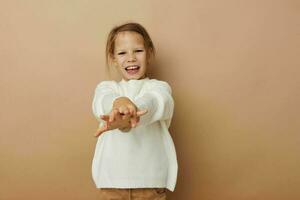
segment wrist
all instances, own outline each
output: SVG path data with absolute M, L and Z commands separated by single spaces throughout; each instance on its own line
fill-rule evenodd
M 131 100 L 129 98 L 125 97 L 120 97 L 116 98 L 113 102 L 113 108 L 119 108 L 121 106 L 125 106 L 129 104 L 133 104 Z

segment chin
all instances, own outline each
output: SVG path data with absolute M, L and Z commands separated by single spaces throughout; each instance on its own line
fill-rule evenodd
M 146 77 L 145 75 L 141 75 L 135 74 L 137 75 L 131 75 L 131 76 L 126 73 L 125 75 L 123 72 L 123 79 L 128 80 L 137 80 L 142 79 Z

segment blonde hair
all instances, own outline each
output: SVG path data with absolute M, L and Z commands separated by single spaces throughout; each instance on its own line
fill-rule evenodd
M 155 57 L 155 48 L 151 39 L 148 33 L 144 27 L 138 23 L 130 22 L 131 23 L 126 23 L 119 26 L 114 27 L 110 32 L 107 39 L 106 50 L 106 62 L 108 69 L 109 69 L 112 63 L 112 59 L 114 55 L 115 45 L 115 41 L 119 32 L 130 31 L 135 32 L 139 34 L 143 37 L 144 41 L 144 45 L 146 50 L 147 56 L 147 60 L 151 59 L 149 58 L 151 57 Z

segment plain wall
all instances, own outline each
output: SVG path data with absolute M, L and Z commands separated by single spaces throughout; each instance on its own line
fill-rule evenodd
M 32 199 L 50 199 L 95 200 L 100 198 L 91 177 L 91 166 L 96 140 L 93 136 L 98 124 L 92 113 L 91 105 L 95 87 L 101 81 L 110 78 L 106 75 L 104 53 L 107 34 L 112 27 L 131 20 L 143 24 L 149 32 L 157 49 L 157 56 L 150 69 L 150 77 L 165 80 L 172 86 L 175 103 L 175 112 L 170 131 L 176 147 L 179 165 L 178 182 L 174 193 L 168 192 L 169 199 L 176 200 L 249 200 L 295 200 L 300 199 L 300 159 L 299 74 L 300 32 L 299 27 L 300 5 L 298 0 L 250 0 L 246 1 L 198 0 L 173 1 L 147 0 L 116 1 L 104 0 L 79 1 L 1 0 L 0 13 L 0 154 L 0 200 Z

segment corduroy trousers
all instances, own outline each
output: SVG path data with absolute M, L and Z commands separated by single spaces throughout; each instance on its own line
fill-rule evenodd
M 164 188 L 145 188 L 129 189 L 125 189 L 107 188 L 100 188 L 99 190 L 100 196 L 99 200 L 166 200 L 166 189 Z

